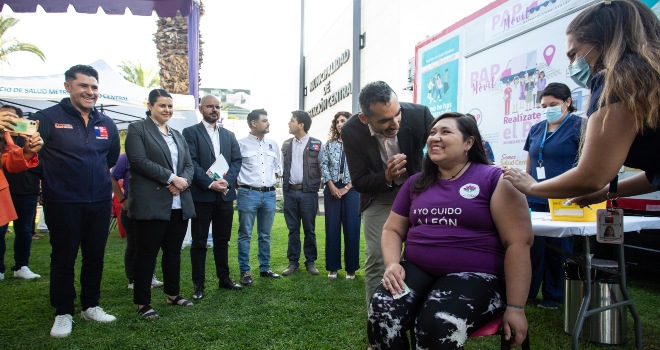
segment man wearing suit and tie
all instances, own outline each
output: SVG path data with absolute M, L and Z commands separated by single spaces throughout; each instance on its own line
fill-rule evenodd
M 381 236 L 383 227 L 390 213 L 392 205 L 401 186 L 410 176 L 422 171 L 423 157 L 423 149 L 426 144 L 429 126 L 434 119 L 426 106 L 403 102 L 399 103 L 397 96 L 388 84 L 380 80 L 367 84 L 361 91 L 358 98 L 361 112 L 352 116 L 342 127 L 341 132 L 346 159 L 354 188 L 360 193 L 360 211 L 362 215 L 366 250 L 365 275 L 366 299 L 368 305 L 372 295 L 382 279 L 385 269 L 381 249 Z
M 192 277 L 194 285 L 194 292 L 191 299 L 199 300 L 204 298 L 206 249 L 209 228 L 212 221 L 213 250 L 217 276 L 219 280 L 219 288 L 242 291 L 243 287 L 232 282 L 228 264 L 228 243 L 231 237 L 234 210 L 233 202 L 236 198 L 236 191 L 233 185 L 241 168 L 242 160 L 240 149 L 234 133 L 219 126 L 220 102 L 215 96 L 207 95 L 202 98 L 199 109 L 204 118 L 200 123 L 183 130 L 183 134 L 188 144 L 191 157 L 195 168 L 191 191 L 197 216 L 192 221 L 192 240 L 191 251 Z M 229 166 L 225 176 L 220 179 L 213 180 L 205 173 L 222 156 Z

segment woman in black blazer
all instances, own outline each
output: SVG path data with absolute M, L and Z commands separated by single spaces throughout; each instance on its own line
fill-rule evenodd
M 147 118 L 129 125 L 125 145 L 126 152 L 131 168 L 128 205 L 128 216 L 135 221 L 136 250 L 134 264 L 134 303 L 138 305 L 138 313 L 146 318 L 157 318 L 158 314 L 151 306 L 151 278 L 159 249 L 163 249 L 162 266 L 164 280 L 164 291 L 169 305 L 192 306 L 191 302 L 180 297 L 180 258 L 181 248 L 187 229 L 189 219 L 196 216 L 189 186 L 192 182 L 194 167 L 190 157 L 187 143 L 181 134 L 165 124 L 173 115 L 173 101 L 171 95 L 163 89 L 155 89 L 149 93 Z

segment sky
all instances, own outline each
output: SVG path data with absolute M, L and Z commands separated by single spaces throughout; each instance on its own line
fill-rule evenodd
M 266 108 L 271 122 L 271 132 L 286 132 L 291 110 L 297 109 L 297 78 L 300 44 L 300 0 L 244 0 L 238 1 L 204 0 L 206 14 L 200 19 L 200 30 L 203 42 L 204 60 L 200 71 L 202 88 L 250 89 L 252 93 L 251 109 Z M 113 68 L 124 60 L 139 61 L 145 66 L 157 67 L 156 48 L 153 38 L 157 16 L 133 16 L 128 9 L 125 15 L 105 15 L 101 8 L 97 14 L 77 14 L 70 5 L 68 13 L 47 15 L 39 6 L 36 13 L 13 13 L 9 7 L 3 6 L 2 15 L 10 15 L 20 19 L 19 23 L 6 34 L 23 42 L 36 45 L 45 53 L 47 60 L 43 63 L 36 55 L 18 52 L 9 55 L 9 64 L 2 64 L 2 76 L 34 76 L 60 74 L 74 64 L 88 64 L 102 58 Z M 352 0 L 305 0 L 305 52 L 311 51 L 342 12 L 352 4 Z M 476 0 L 464 5 L 455 15 L 445 14 L 446 23 L 437 23 L 437 29 L 425 35 L 433 35 L 468 14 L 484 6 L 489 0 Z M 414 56 L 414 44 L 426 36 L 421 36 L 409 42 L 410 57 Z M 432 0 L 447 2 L 448 6 L 456 6 L 453 0 Z

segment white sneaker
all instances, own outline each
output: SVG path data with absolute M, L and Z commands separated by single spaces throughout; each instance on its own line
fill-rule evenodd
M 41 276 L 32 272 L 28 267 L 29 266 L 22 266 L 19 270 L 15 271 L 14 272 L 14 278 L 25 279 L 27 279 L 40 278 Z
M 155 273 L 152 277 L 152 281 L 151 284 L 152 288 L 155 287 L 160 287 L 164 285 L 164 283 L 156 279 Z
M 81 317 L 85 320 L 89 320 L 104 323 L 115 321 L 116 319 L 115 317 L 106 313 L 103 309 L 98 306 L 94 307 L 91 307 L 86 310 L 81 312 Z
M 130 290 L 133 290 L 134 288 L 134 283 L 129 283 L 127 288 Z
M 0 281 L 4 280 L 4 273 L 0 273 Z
M 67 314 L 65 315 L 60 315 L 56 316 L 55 321 L 51 330 L 50 335 L 55 338 L 63 338 L 69 336 L 71 332 L 72 328 L 72 323 L 74 322 L 72 319 L 72 315 Z

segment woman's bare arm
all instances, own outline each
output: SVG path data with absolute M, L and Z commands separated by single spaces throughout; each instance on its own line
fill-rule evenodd
M 588 122 L 584 148 L 577 167 L 551 179 L 538 183 L 530 176 L 514 169 L 506 168 L 504 178 L 509 181 L 519 190 L 527 195 L 545 198 L 570 198 L 589 194 L 600 190 L 616 176 L 626 158 L 637 133 L 633 125 L 629 110 L 621 103 L 610 104 L 610 114 L 605 122 L 605 111 L 601 109 L 593 113 Z
M 384 226 L 381 241 L 381 248 L 386 270 L 383 279 L 383 286 L 393 294 L 400 293 L 405 287 L 404 282 L 405 276 L 405 272 L 403 268 L 400 264 L 400 258 L 402 246 L 402 242 L 406 240 L 408 230 L 410 226 L 409 218 L 402 216 L 391 211 L 387 221 Z
M 506 286 L 506 296 L 507 304 L 523 308 L 525 305 L 531 281 L 531 271 L 530 248 L 533 243 L 533 234 L 530 215 L 525 196 L 514 188 L 512 184 L 500 178 L 491 199 L 490 206 L 491 214 L 503 245 L 506 250 L 504 263 Z M 524 310 L 515 308 L 507 307 L 504 318 L 504 332 L 510 338 L 512 328 L 515 332 L 515 346 L 520 345 L 526 336 L 528 327 Z

